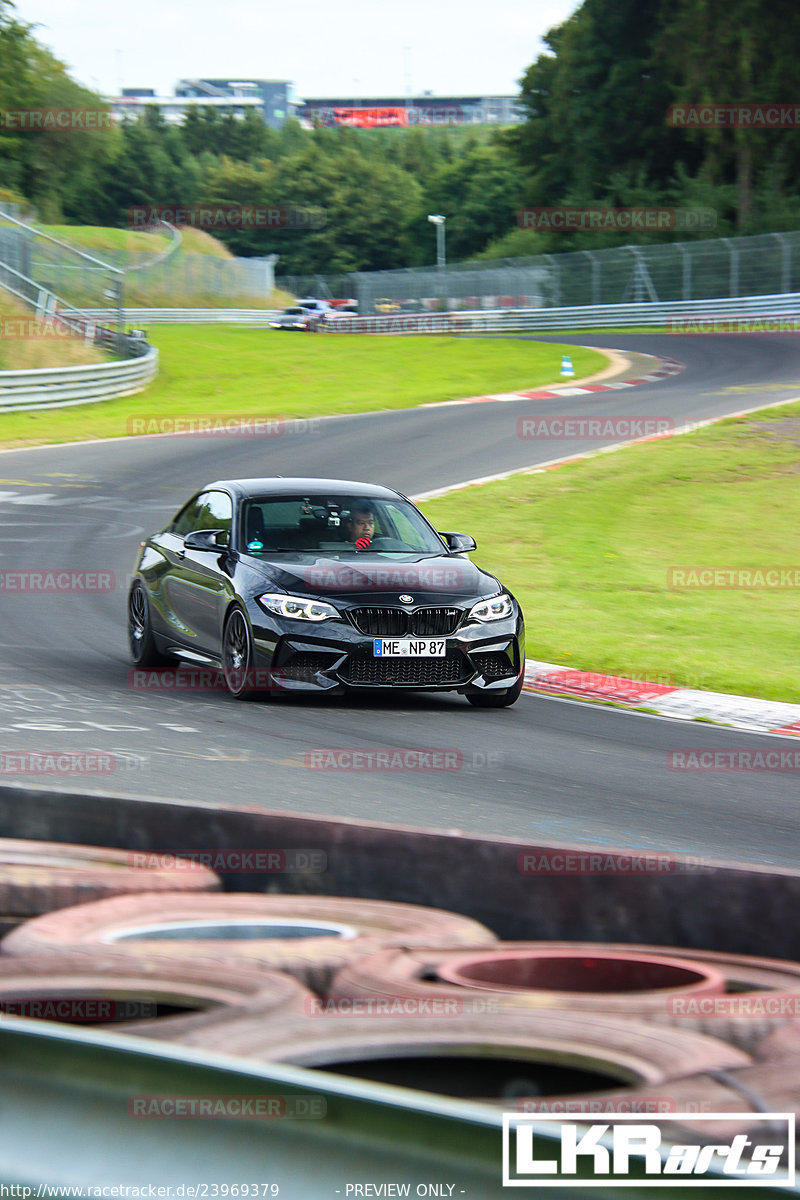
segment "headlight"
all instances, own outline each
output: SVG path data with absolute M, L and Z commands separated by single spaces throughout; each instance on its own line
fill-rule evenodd
M 487 622 L 505 618 L 513 615 L 513 605 L 510 597 L 503 593 L 497 596 L 479 602 L 472 607 L 468 615 L 468 620 L 477 620 L 483 622 Z
M 278 594 L 264 594 L 258 598 L 260 602 L 268 611 L 280 616 L 300 620 L 319 622 L 340 617 L 340 613 L 330 604 L 305 598 Z

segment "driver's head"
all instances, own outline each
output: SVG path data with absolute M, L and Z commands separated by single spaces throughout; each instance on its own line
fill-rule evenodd
M 361 538 L 372 539 L 374 535 L 375 523 L 374 513 L 368 503 L 356 503 L 351 509 L 350 514 L 345 523 L 345 529 L 348 540 L 354 542 Z

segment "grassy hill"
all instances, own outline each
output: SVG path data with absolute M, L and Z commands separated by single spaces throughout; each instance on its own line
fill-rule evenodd
M 39 226 L 45 232 L 91 253 L 105 250 L 135 254 L 141 253 L 152 255 L 167 249 L 171 240 L 168 234 L 158 234 L 137 230 L 106 227 L 65 225 Z M 200 229 L 184 228 L 181 232 L 181 244 L 177 253 L 203 254 L 218 258 L 234 258 L 232 252 L 212 235 Z

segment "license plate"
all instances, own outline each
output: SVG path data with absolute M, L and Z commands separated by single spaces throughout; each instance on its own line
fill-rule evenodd
M 444 657 L 446 652 L 446 641 L 442 639 L 387 639 L 375 638 L 374 643 L 374 656 L 379 657 Z

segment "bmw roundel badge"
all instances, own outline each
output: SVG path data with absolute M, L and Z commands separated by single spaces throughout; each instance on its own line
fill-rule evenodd
M 411 604 L 414 602 L 412 596 L 407 594 L 401 594 L 399 597 L 400 602 L 404 604 Z

